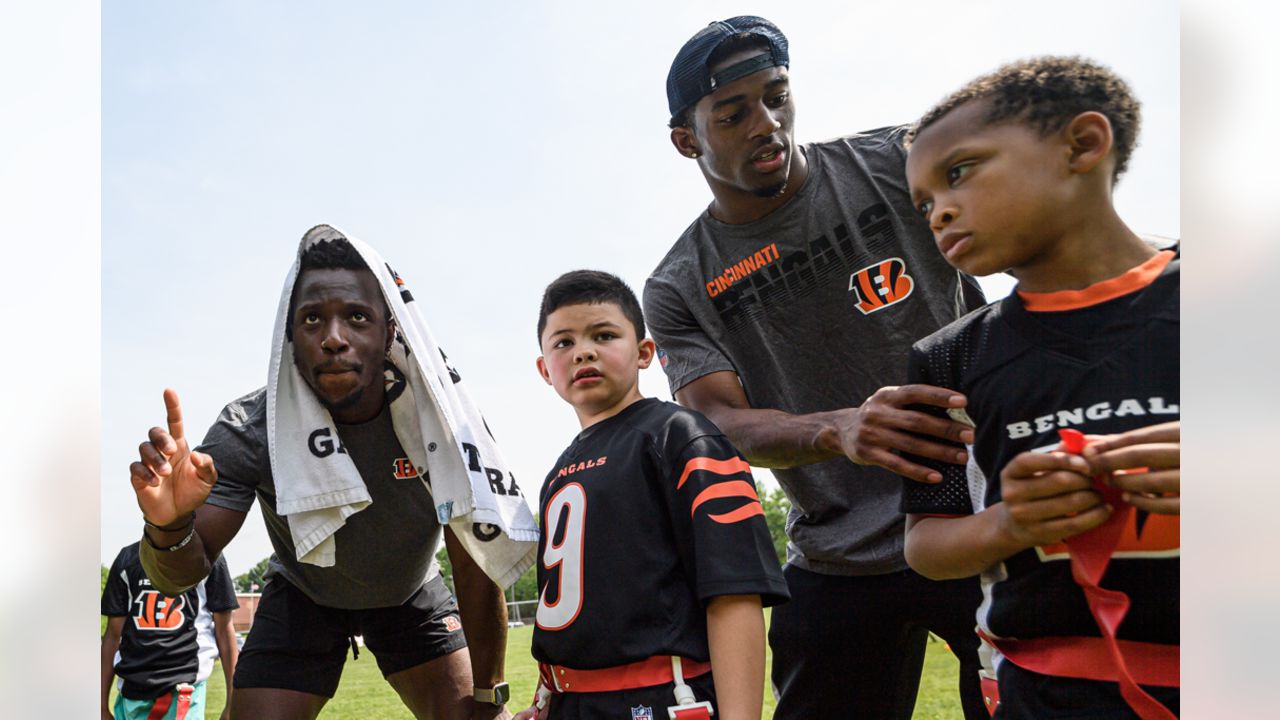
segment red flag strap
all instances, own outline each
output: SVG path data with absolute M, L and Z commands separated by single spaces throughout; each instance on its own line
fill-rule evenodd
M 1113 509 L 1111 516 L 1100 525 L 1088 531 L 1068 538 L 1064 541 L 1068 548 L 1073 578 L 1082 589 L 1091 612 L 1102 634 L 1108 664 L 1113 670 L 1125 702 L 1144 720 L 1175 720 L 1176 716 L 1139 686 L 1132 673 L 1116 634 L 1130 606 L 1130 599 L 1122 592 L 1102 588 L 1099 584 L 1109 564 L 1133 507 L 1123 501 L 1121 491 L 1094 477 L 1094 488 Z M 1063 429 L 1058 431 L 1062 441 L 1060 450 L 1074 454 L 1081 454 L 1088 442 L 1083 433 L 1073 429 Z

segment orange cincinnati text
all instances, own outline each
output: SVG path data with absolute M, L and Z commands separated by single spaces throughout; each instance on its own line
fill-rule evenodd
M 712 278 L 705 286 L 709 296 L 713 298 L 736 283 L 765 266 L 779 259 L 779 254 L 775 243 L 771 243 L 724 270 L 721 274 Z

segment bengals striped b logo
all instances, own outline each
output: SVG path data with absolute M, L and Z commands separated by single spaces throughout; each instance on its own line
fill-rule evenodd
M 849 290 L 855 293 L 857 300 L 854 306 L 865 315 L 887 307 L 908 297 L 914 289 L 914 281 L 906 272 L 905 263 L 899 258 L 894 257 L 866 267 L 852 274 L 850 278 Z
M 396 479 L 409 479 L 418 477 L 420 473 L 408 457 L 403 457 L 395 460 L 393 464 L 393 474 Z
M 132 603 L 138 607 L 134 615 L 135 627 L 139 630 L 173 630 L 181 627 L 185 619 L 184 610 L 186 603 L 184 597 L 172 598 L 168 597 L 154 590 L 145 590 Z

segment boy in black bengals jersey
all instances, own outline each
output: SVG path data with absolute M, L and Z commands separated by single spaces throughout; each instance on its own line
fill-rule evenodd
M 172 597 L 158 591 L 144 572 L 139 557 L 139 542 L 121 548 L 106 578 L 101 599 L 101 610 L 107 621 L 101 644 L 101 717 L 105 720 L 181 720 L 205 718 L 207 683 L 216 660 L 221 660 L 227 698 L 220 716 L 224 720 L 230 717 L 232 678 L 240 654 L 231 615 L 239 605 L 225 558 L 220 554 L 213 563 L 209 576 L 191 589 Z M 113 706 L 110 702 L 111 683 L 118 676 L 118 693 Z
M 913 569 L 932 578 L 955 578 L 981 573 L 985 598 L 978 612 L 979 632 L 991 647 L 1000 703 L 995 717 L 1171 717 L 1178 712 L 1179 576 L 1179 261 L 1175 250 L 1157 251 L 1126 227 L 1112 205 L 1112 186 L 1128 162 L 1139 124 L 1138 105 L 1125 83 L 1105 68 L 1081 59 L 1045 57 L 1014 63 L 970 83 L 928 112 L 911 131 L 907 175 L 913 201 L 928 220 L 940 249 L 951 264 L 975 276 L 1005 271 L 1018 279 L 1017 293 L 974 312 L 919 342 L 912 349 L 909 379 L 963 392 L 975 431 L 968 468 L 939 466 L 944 478 L 936 486 L 905 480 L 902 503 L 907 519 L 906 556 Z M 1060 429 L 1090 435 L 1091 445 L 1074 455 Z M 1122 592 L 1132 606 L 1117 612 Z
M 559 277 L 545 291 L 539 317 L 539 373 L 575 411 L 583 428 L 548 475 L 541 492 L 540 593 L 532 650 L 543 674 L 535 704 L 516 718 L 668 718 L 705 718 L 713 711 L 723 719 L 760 718 L 764 675 L 764 628 L 762 607 L 784 601 L 789 595 L 766 526 L 748 464 L 713 424 L 699 414 L 670 403 L 641 397 L 637 374 L 654 360 L 655 344 L 645 337 L 641 309 L 632 291 L 617 277 L 597 271 L 574 271 Z

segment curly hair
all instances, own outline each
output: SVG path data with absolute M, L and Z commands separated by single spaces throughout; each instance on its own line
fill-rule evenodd
M 1062 128 L 1076 115 L 1090 111 L 1100 112 L 1110 120 L 1114 139 L 1113 150 L 1116 160 L 1112 180 L 1117 179 L 1126 169 L 1137 140 L 1141 122 L 1140 105 L 1127 83 L 1108 68 L 1078 56 L 1044 56 L 1015 61 L 977 78 L 947 97 L 923 115 L 909 131 L 906 137 L 907 147 L 924 130 L 958 107 L 973 100 L 990 99 L 992 104 L 984 120 L 990 124 L 1014 120 L 1034 125 L 1046 136 Z
M 349 241 L 339 233 L 328 226 L 320 225 L 307 232 L 308 235 L 328 235 L 329 237 L 320 240 L 303 251 L 300 258 L 299 272 L 309 269 L 340 269 L 361 270 L 368 269 L 361 255 Z

